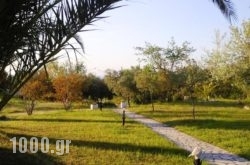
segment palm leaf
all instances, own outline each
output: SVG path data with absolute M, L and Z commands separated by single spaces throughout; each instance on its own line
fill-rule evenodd
M 77 37 L 77 33 L 83 30 L 84 27 L 101 18 L 100 15 L 106 11 L 114 8 L 114 4 L 121 0 L 39 0 L 9 0 L 7 1 L 0 1 L 0 73 L 4 73 L 5 69 L 9 66 L 15 72 L 9 85 L 8 89 L 2 89 L 6 91 L 1 99 L 0 106 L 0 110 L 4 106 L 13 95 L 31 78 L 34 73 L 50 61 L 55 59 L 57 54 L 68 45 L 72 45 L 69 42 L 71 38 L 74 38 L 83 50 L 83 44 L 79 37 Z M 74 46 L 73 44 L 73 49 L 78 50 Z
M 232 19 L 237 20 L 237 16 L 235 11 L 233 3 L 229 0 L 212 0 L 212 2 L 216 4 L 224 16 L 231 22 L 232 22 Z

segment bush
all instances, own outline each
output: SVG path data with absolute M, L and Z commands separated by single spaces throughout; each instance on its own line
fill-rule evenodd
M 7 117 L 3 115 L 4 116 L 0 116 L 0 120 L 5 121 L 3 120 L 8 120 L 8 118 Z
M 218 96 L 216 97 L 221 97 L 225 99 L 237 99 L 241 98 L 242 99 L 246 98 L 246 94 L 239 88 L 229 83 L 222 83 L 214 89 L 213 95 Z
M 104 103 L 103 104 L 103 108 L 117 108 L 116 104 L 115 104 L 112 102 L 106 102 Z

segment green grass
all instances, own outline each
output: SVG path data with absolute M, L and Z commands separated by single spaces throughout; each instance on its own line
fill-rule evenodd
M 134 111 L 164 123 L 195 137 L 202 140 L 220 147 L 233 153 L 237 154 L 250 160 L 250 141 L 249 143 L 250 135 L 250 110 L 244 109 L 235 102 L 233 101 L 218 101 L 216 102 L 207 102 L 199 103 L 196 107 L 196 120 L 193 120 L 192 113 L 192 107 L 190 103 L 176 103 L 156 104 L 155 112 L 151 112 L 151 105 L 133 106 L 130 110 Z
M 128 119 L 124 128 L 121 124 L 121 117 L 112 111 L 107 109 L 101 111 L 97 110 L 93 111 L 89 110 L 84 110 L 79 107 L 70 112 L 64 111 L 59 103 L 40 103 L 36 105 L 38 109 L 32 116 L 28 116 L 23 112 L 21 103 L 17 101 L 13 101 L 8 106 L 0 115 L 5 115 L 8 120 L 0 120 L 0 156 L 1 164 L 44 164 L 48 165 L 53 164 L 66 164 L 103 165 L 107 164 L 122 165 L 154 165 L 192 164 L 192 159 L 187 157 L 188 153 L 178 148 L 173 144 L 153 132 L 148 128 L 142 125 Z M 27 153 L 12 153 L 12 143 L 10 139 L 17 136 L 17 142 L 20 137 L 26 137 L 28 140 L 32 137 L 36 137 L 40 142 L 43 136 L 49 138 L 50 142 L 50 150 L 56 150 L 56 139 L 72 140 L 69 146 L 69 153 L 61 156 L 51 153 L 43 153 L 39 152 L 34 154 L 29 152 Z

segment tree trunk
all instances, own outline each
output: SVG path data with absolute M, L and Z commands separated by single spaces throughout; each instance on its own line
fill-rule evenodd
M 127 98 L 128 102 L 128 107 L 132 106 L 130 104 L 130 97 Z
M 154 106 L 153 99 L 152 92 L 150 92 L 150 96 L 152 108 L 152 111 L 154 111 Z
M 69 101 L 66 97 L 66 100 L 65 98 L 63 102 L 64 106 L 64 107 L 66 111 L 70 110 L 71 106 L 71 101 Z
M 154 103 L 153 102 L 151 103 L 152 107 L 152 111 L 154 112 Z
M 33 111 L 35 107 L 35 100 L 31 99 L 33 100 L 27 100 L 26 103 L 26 107 L 25 108 L 28 115 L 32 115 Z
M 195 120 L 195 99 L 196 98 L 192 97 L 192 110 L 193 120 Z

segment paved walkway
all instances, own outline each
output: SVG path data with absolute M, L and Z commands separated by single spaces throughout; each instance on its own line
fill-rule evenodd
M 126 110 L 126 117 L 130 118 L 147 126 L 157 133 L 161 135 L 169 140 L 173 142 L 178 146 L 190 152 L 197 146 L 203 149 L 203 159 L 207 161 L 209 164 L 214 165 L 250 165 L 250 161 L 247 160 L 243 158 L 228 152 L 218 147 L 214 146 L 210 144 L 197 139 L 181 132 L 173 128 L 151 119 L 146 118 L 143 116 Z M 119 110 L 115 110 L 115 112 L 122 114 L 123 109 L 117 109 Z

